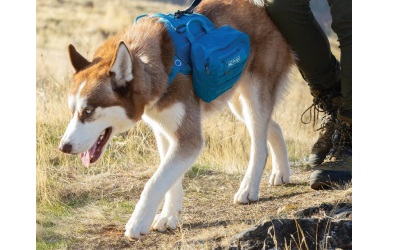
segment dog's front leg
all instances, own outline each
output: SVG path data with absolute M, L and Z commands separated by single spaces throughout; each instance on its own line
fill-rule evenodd
M 155 173 L 146 184 L 139 201 L 136 206 L 134 211 L 125 228 L 126 229 L 125 236 L 132 238 L 139 239 L 141 234 L 146 234 L 150 232 L 150 228 L 157 211 L 159 204 L 166 193 L 172 186 L 176 184 L 178 188 L 181 184 L 179 180 L 190 167 L 196 159 L 202 148 L 202 140 L 191 140 L 195 142 L 188 145 L 183 142 L 187 141 L 180 138 L 179 143 L 178 142 L 171 144 L 165 157 Z
M 165 196 L 165 200 L 162 211 L 161 213 L 156 215 L 152 225 L 152 229 L 162 232 L 168 229 L 175 229 L 181 222 L 182 204 L 183 198 L 182 177 L 180 177 L 176 183 L 169 189 Z M 157 142 L 158 151 L 160 155 L 161 162 L 165 157 L 169 147 L 169 143 L 167 138 L 162 132 L 158 130 L 154 130 L 155 137 Z
M 165 196 L 165 201 L 161 213 L 156 215 L 152 225 L 152 229 L 162 232 L 168 229 L 176 229 L 181 222 L 182 206 L 183 198 L 182 177 L 180 177 L 176 183 L 169 189 Z

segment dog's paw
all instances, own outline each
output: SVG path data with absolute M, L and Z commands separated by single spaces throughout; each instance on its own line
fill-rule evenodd
M 243 185 L 243 182 L 238 191 L 234 196 L 234 203 L 241 204 L 248 204 L 252 202 L 258 201 L 258 195 L 259 191 L 258 188 L 255 188 L 248 184 Z
M 155 218 L 151 227 L 152 229 L 157 231 L 162 232 L 166 231 L 168 229 L 175 229 L 181 224 L 181 220 L 180 211 L 177 215 L 171 214 L 165 214 L 163 213 L 157 214 Z
M 146 220 L 142 220 L 140 221 L 135 219 L 133 215 L 128 222 L 125 227 L 125 236 L 132 239 L 136 239 L 139 240 L 141 235 L 148 234 L 150 233 L 150 222 L 149 224 Z
M 269 185 L 272 186 L 281 185 L 286 183 L 290 183 L 290 171 L 273 171 L 269 179 Z

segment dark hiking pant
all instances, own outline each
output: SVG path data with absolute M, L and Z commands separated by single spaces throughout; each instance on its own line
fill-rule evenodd
M 327 37 L 320 26 L 315 19 L 309 4 L 309 0 L 267 0 L 267 10 L 273 20 L 297 56 L 296 63 L 303 77 L 312 89 L 322 90 L 331 88 L 340 83 L 342 98 L 342 105 L 340 112 L 347 116 L 351 117 L 352 103 L 352 0 L 327 0 L 329 5 L 332 18 L 332 30 L 337 34 L 341 52 L 340 65 L 336 58 L 332 55 Z

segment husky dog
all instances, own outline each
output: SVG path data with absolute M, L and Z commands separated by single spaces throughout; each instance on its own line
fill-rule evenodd
M 69 94 L 68 105 L 73 115 L 59 145 L 60 150 L 69 154 L 79 154 L 85 167 L 97 161 L 115 134 L 128 130 L 141 119 L 153 128 L 160 157 L 160 166 L 146 184 L 132 215 L 126 225 L 125 236 L 138 239 L 141 234 L 148 234 L 151 229 L 161 231 L 175 228 L 180 224 L 183 197 L 182 180 L 185 173 L 192 165 L 203 149 L 204 139 L 201 123 L 204 118 L 228 105 L 235 116 L 246 125 L 251 141 L 250 159 L 247 171 L 233 199 L 234 203 L 245 204 L 258 200 L 260 183 L 268 155 L 267 142 L 272 156 L 272 171 L 269 181 L 269 185 L 277 185 L 289 182 L 290 174 L 286 145 L 279 125 L 270 118 L 275 105 L 283 93 L 294 58 L 293 54 L 282 36 L 269 18 L 265 8 L 257 6 L 246 0 L 203 0 L 195 12 L 206 15 L 217 28 L 223 25 L 228 25 L 249 35 L 251 43 L 251 51 L 243 73 L 238 82 L 232 88 L 210 103 L 204 102 L 194 94 L 191 75 L 178 74 L 171 84 L 168 84 L 168 75 L 173 65 L 174 49 L 173 43 L 165 26 L 156 18 L 144 17 L 136 24 L 117 35 L 108 39 L 95 53 L 92 61 L 87 60 L 70 44 L 68 48 L 71 64 L 75 70 L 72 87 Z M 165 201 L 161 213 L 157 215 L 157 210 L 164 197 Z

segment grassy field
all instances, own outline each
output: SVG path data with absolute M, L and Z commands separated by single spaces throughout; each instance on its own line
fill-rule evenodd
M 173 248 L 190 249 L 211 249 L 219 246 L 226 248 L 231 237 L 257 223 L 273 217 L 285 216 L 289 218 L 295 210 L 327 202 L 351 201 L 352 190 L 312 191 L 307 184 L 310 170 L 305 163 L 310 148 L 317 135 L 312 126 L 301 124 L 300 116 L 312 101 L 307 86 L 298 73 L 294 70 L 292 84 L 286 96 L 274 114 L 274 119 L 281 124 L 287 142 L 292 171 L 291 184 L 278 187 L 267 187 L 271 164 L 269 160 L 262 181 L 259 202 L 249 205 L 232 205 L 234 194 L 238 188 L 247 166 L 249 151 L 249 139 L 244 126 L 236 120 L 227 110 L 205 122 L 206 144 L 205 150 L 193 167 L 186 175 L 183 183 L 185 192 L 183 218 L 183 225 L 177 230 L 164 233 L 152 232 L 140 241 L 129 241 L 123 237 L 124 227 L 131 214 L 145 184 L 155 170 L 159 161 L 154 138 L 150 130 L 142 122 L 126 133 L 116 136 L 102 158 L 90 168 L 85 168 L 77 157 L 63 154 L 56 148 L 68 122 L 67 94 L 73 70 L 68 61 L 67 46 L 71 43 L 90 60 L 96 48 L 110 35 L 114 34 L 133 22 L 134 18 L 142 13 L 171 12 L 183 7 L 144 1 L 104 1 L 98 0 L 90 1 L 36 0 L 37 36 L 36 115 L 37 119 L 36 130 L 37 137 L 36 200 L 37 208 L 36 229 L 37 249 L 169 249 Z M 332 41 L 334 52 L 338 56 L 337 43 Z

